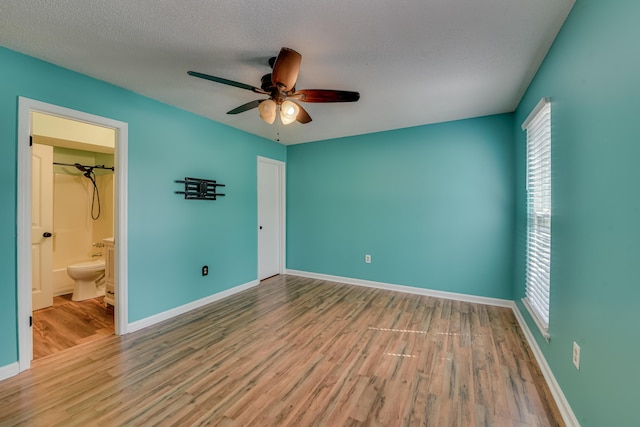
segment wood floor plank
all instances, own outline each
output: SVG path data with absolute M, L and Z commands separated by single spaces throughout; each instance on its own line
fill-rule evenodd
M 175 425 L 205 426 L 564 426 L 544 379 L 510 309 L 341 284 L 291 276 L 275 276 L 256 287 L 126 336 L 94 337 L 109 332 L 90 314 L 100 306 L 87 309 L 89 329 L 76 328 L 81 345 L 33 361 L 32 369 L 0 383 L 0 425 L 95 426 Z M 66 323 L 67 311 L 56 321 Z
M 101 339 L 105 336 L 112 335 L 114 331 L 113 307 L 104 307 L 103 297 L 80 301 L 71 301 L 72 294 L 68 294 L 54 297 L 52 306 L 33 312 L 33 349 L 34 359 L 48 356 L 80 344 Z

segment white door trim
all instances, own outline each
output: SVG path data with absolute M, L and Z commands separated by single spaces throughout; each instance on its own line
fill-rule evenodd
M 258 170 L 258 164 L 263 163 L 270 164 L 276 166 L 278 170 L 279 184 L 279 188 L 278 189 L 280 197 L 279 204 L 279 224 L 280 232 L 278 235 L 279 274 L 284 274 L 286 267 L 286 163 L 265 157 L 257 156 L 257 162 L 256 167 L 257 179 L 259 179 Z M 259 246 L 257 245 L 258 260 L 257 269 L 257 279 L 260 280 L 259 273 L 260 269 L 259 250 Z M 258 215 L 257 211 L 256 222 L 256 232 L 259 233 Z M 259 187 L 257 180 L 256 182 L 257 188 Z
M 119 335 L 127 333 L 128 325 L 128 307 L 127 224 L 128 124 L 126 123 L 22 97 L 19 97 L 18 113 L 17 160 L 17 292 L 18 305 L 17 320 L 18 327 L 19 371 L 22 372 L 30 367 L 32 352 L 32 329 L 28 323 L 32 314 L 31 285 L 31 153 L 29 147 L 29 139 L 31 132 L 31 123 L 30 112 L 34 111 L 106 127 L 113 128 L 116 134 L 115 149 L 115 221 L 114 238 L 116 243 L 115 258 L 116 297 L 115 314 L 115 333 Z

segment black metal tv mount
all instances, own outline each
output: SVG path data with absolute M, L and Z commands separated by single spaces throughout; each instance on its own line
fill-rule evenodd
M 184 194 L 184 199 L 199 200 L 216 200 L 217 197 L 224 196 L 226 195 L 222 193 L 216 193 L 216 188 L 225 186 L 224 184 L 220 184 L 213 180 L 185 177 L 184 180 L 176 180 L 175 183 L 184 183 L 184 191 L 175 191 L 176 194 Z

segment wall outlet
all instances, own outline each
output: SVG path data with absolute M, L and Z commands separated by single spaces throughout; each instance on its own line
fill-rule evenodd
M 206 265 L 202 267 L 202 276 L 207 276 L 208 274 L 208 265 L 207 267 Z
M 581 350 L 579 345 L 574 341 L 573 344 L 573 355 L 572 359 L 573 363 L 577 370 L 579 370 L 580 362 L 580 352 Z
M 365 263 L 370 264 L 371 262 L 371 255 L 367 254 L 365 256 Z

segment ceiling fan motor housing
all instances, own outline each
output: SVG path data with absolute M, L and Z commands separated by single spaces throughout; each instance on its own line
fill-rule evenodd
M 269 92 L 271 92 L 272 88 L 272 77 L 271 72 L 267 74 L 263 75 L 261 79 L 261 87 L 264 91 Z

